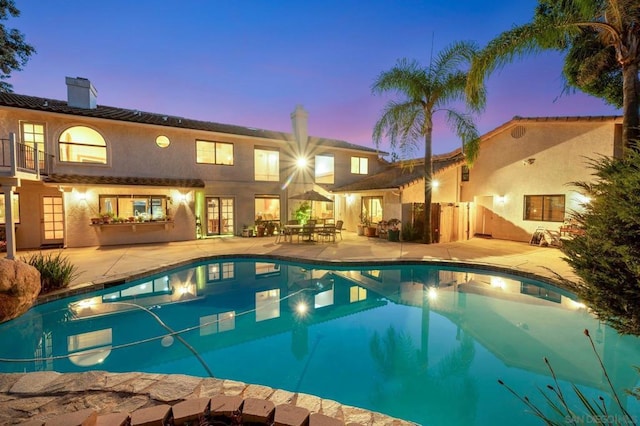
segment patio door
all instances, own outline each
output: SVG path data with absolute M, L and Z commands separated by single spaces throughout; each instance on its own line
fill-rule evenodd
M 63 245 L 64 241 L 64 213 L 62 196 L 43 196 L 42 201 L 42 215 L 41 219 L 42 227 L 42 246 Z
M 206 221 L 205 219 L 206 233 L 207 236 L 234 234 L 234 202 L 233 198 L 213 197 L 207 197 L 206 200 Z

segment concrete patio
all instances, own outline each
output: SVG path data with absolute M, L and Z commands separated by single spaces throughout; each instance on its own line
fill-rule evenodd
M 338 237 L 337 242 L 292 243 L 288 242 L 276 242 L 276 237 L 224 237 L 162 244 L 56 249 L 46 252 L 60 252 L 77 266 L 79 274 L 68 289 L 52 296 L 59 297 L 70 291 L 81 291 L 93 288 L 101 288 L 106 284 L 128 280 L 195 260 L 218 255 L 264 255 L 287 258 L 294 258 L 328 262 L 397 261 L 424 261 L 485 267 L 504 272 L 511 272 L 552 282 L 557 278 L 556 274 L 569 279 L 577 279 L 558 248 L 533 246 L 527 243 L 481 238 L 475 238 L 466 241 L 427 245 L 413 242 L 392 242 L 382 239 L 359 236 L 352 232 L 344 231 L 342 240 Z M 18 252 L 17 258 L 28 257 L 32 252 Z

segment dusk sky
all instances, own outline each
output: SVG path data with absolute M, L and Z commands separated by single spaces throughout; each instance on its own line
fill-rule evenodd
M 428 67 L 431 51 L 437 52 L 454 41 L 474 41 L 482 46 L 501 32 L 532 18 L 536 0 L 499 1 L 461 0 L 454 2 L 423 0 L 219 1 L 193 0 L 31 1 L 15 0 L 22 16 L 5 22 L 7 27 L 19 29 L 36 51 L 22 71 L 14 73 L 8 82 L 14 85 L 14 93 L 66 100 L 65 76 L 89 78 L 98 91 L 98 104 L 270 130 L 291 132 L 290 114 L 299 103 L 309 112 L 309 134 L 373 147 L 372 130 L 386 99 L 371 94 L 371 84 L 380 73 L 393 67 L 399 58 L 415 59 Z M 481 135 L 517 116 L 620 115 L 621 111 L 585 94 L 562 95 L 561 56 L 555 52 L 516 61 L 488 79 L 487 110 L 475 119 Z M 458 148 L 461 142 L 438 120 L 434 134 L 434 154 L 445 153 Z M 379 148 L 390 152 L 387 142 Z

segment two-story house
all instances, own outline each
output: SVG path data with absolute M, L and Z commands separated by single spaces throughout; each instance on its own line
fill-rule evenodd
M 0 94 L 0 120 L 2 143 L 0 221 L 6 223 L 8 256 L 16 250 L 52 246 L 73 247 L 179 241 L 219 235 L 241 235 L 243 227 L 255 225 L 256 220 L 284 221 L 291 217 L 299 201 L 290 200 L 291 196 L 312 188 L 332 198 L 331 190 L 377 172 L 383 164 L 376 150 L 338 140 L 308 136 L 306 111 L 299 105 L 291 115 L 293 131 L 288 133 L 229 125 L 97 104 L 97 91 L 88 79 L 66 78 L 68 99 L 64 101 L 7 93 Z M 339 219 L 347 207 L 343 198 L 336 197 L 335 203 L 326 203 L 319 215 Z

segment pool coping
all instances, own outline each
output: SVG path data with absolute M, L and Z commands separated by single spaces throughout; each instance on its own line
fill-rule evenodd
M 380 425 L 401 426 L 412 426 L 417 424 L 380 413 L 342 404 L 338 402 L 303 393 L 297 393 L 236 381 L 175 374 L 115 373 L 96 371 L 77 373 L 62 373 L 45 371 L 28 373 L 0 373 L 0 424 L 21 424 L 25 422 L 42 425 L 46 420 L 56 418 L 61 415 L 91 409 L 102 416 L 117 413 L 124 413 L 131 415 L 137 411 L 157 406 L 168 405 L 174 406 L 180 402 L 202 398 L 214 398 L 222 396 L 234 396 L 242 398 L 245 403 L 249 400 L 260 400 L 276 409 L 295 407 L 307 415 L 318 414 L 323 422 L 317 422 L 317 426 L 354 425 L 376 426 Z
M 72 287 L 57 290 L 38 297 L 34 305 L 42 304 L 61 299 L 110 288 L 155 275 L 177 268 L 217 259 L 259 259 L 276 260 L 294 263 L 302 263 L 315 265 L 336 266 L 364 266 L 423 265 L 451 267 L 461 267 L 474 269 L 482 271 L 489 271 L 539 281 L 574 294 L 574 289 L 569 288 L 559 276 L 555 279 L 532 272 L 514 269 L 507 266 L 462 260 L 424 259 L 365 260 L 333 261 L 291 256 L 268 254 L 255 254 L 239 253 L 237 254 L 221 254 L 201 256 L 179 261 L 116 276 L 111 276 L 107 278 L 86 283 L 77 284 Z

